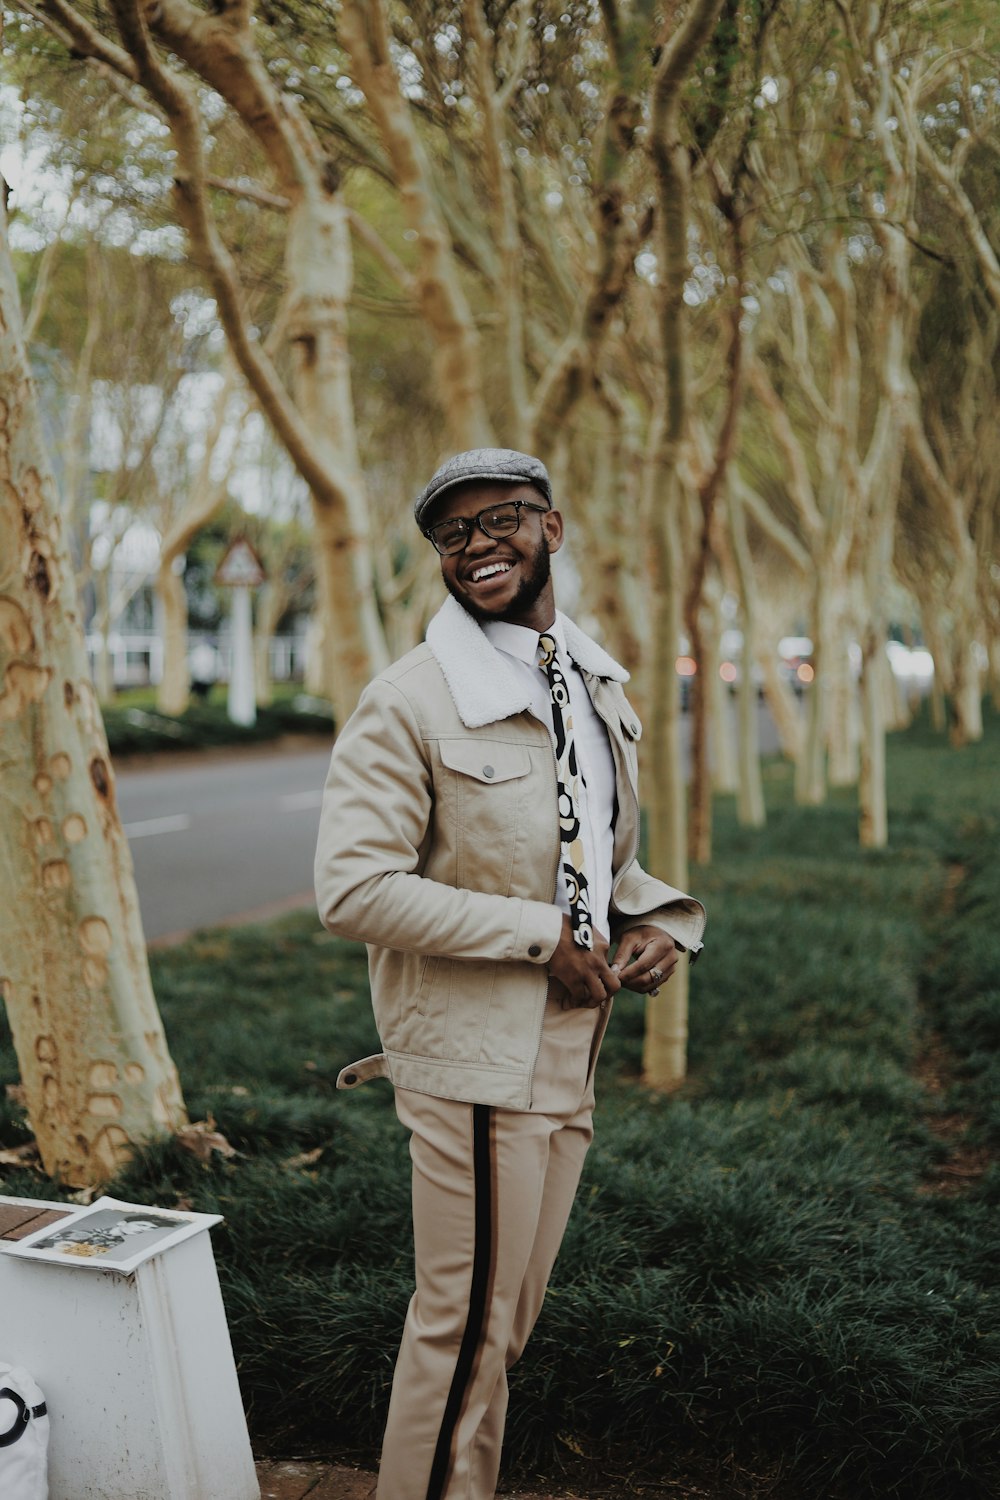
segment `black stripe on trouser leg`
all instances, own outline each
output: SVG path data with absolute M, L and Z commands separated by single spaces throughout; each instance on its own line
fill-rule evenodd
M 474 1252 L 467 1319 L 436 1445 L 425 1500 L 441 1500 L 450 1471 L 454 1436 L 475 1364 L 476 1356 L 484 1332 L 492 1273 L 493 1225 L 493 1207 L 491 1141 L 491 1106 L 473 1104 Z

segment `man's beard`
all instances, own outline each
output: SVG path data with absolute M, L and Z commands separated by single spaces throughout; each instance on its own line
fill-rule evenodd
M 551 574 L 551 559 L 546 543 L 542 541 L 530 562 L 530 569 L 523 577 L 513 598 L 501 613 L 479 608 L 447 575 L 443 575 L 446 587 L 459 604 L 478 621 L 483 623 L 495 620 L 504 620 L 523 613 L 532 607 L 550 580 Z

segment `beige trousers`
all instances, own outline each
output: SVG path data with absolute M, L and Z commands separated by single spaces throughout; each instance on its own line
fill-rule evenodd
M 600 1011 L 561 1009 L 549 1000 L 535 1072 L 531 1112 L 524 1113 L 459 1102 L 396 1089 L 397 1114 L 411 1133 L 416 1290 L 409 1306 L 395 1370 L 376 1500 L 494 1500 L 507 1405 L 507 1372 L 521 1354 L 540 1311 L 550 1273 L 562 1239 L 593 1130 L 593 1069 L 604 1019 Z

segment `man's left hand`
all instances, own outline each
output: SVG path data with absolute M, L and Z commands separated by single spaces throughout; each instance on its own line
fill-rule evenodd
M 611 968 L 617 973 L 623 987 L 640 994 L 654 994 L 673 972 L 679 960 L 679 954 L 673 939 L 660 928 L 650 925 L 643 925 L 626 930 L 621 937 Z

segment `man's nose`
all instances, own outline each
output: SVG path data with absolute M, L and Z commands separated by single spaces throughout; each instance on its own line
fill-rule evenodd
M 480 519 L 477 517 L 472 523 L 466 546 L 466 552 L 482 553 L 487 552 L 495 547 L 495 542 L 483 530 Z

